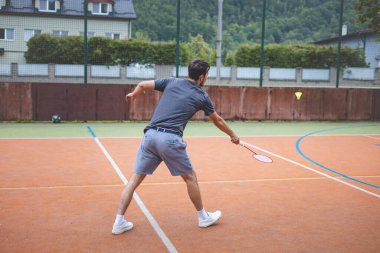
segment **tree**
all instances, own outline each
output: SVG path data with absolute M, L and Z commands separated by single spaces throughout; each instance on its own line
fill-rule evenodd
M 357 20 L 361 23 L 368 23 L 368 27 L 375 31 L 376 32 L 380 32 L 380 4 L 378 0 L 357 0 L 356 4 L 355 5 L 355 9 L 357 13 Z
M 186 45 L 189 50 L 190 54 L 190 58 L 193 59 L 198 58 L 203 59 L 210 63 L 212 65 L 214 65 L 216 61 L 216 54 L 215 49 L 209 47 L 209 46 L 204 40 L 202 35 L 198 34 L 197 36 L 189 36 L 190 42 L 186 44 Z

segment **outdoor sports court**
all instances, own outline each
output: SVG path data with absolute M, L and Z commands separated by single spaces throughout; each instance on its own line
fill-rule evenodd
M 111 232 L 121 191 L 125 182 L 130 177 L 145 123 L 126 122 L 122 123 L 32 123 L 28 124 L 0 123 L 0 252 L 7 252 L 330 252 L 380 252 L 380 122 L 262 122 L 228 122 L 241 139 L 255 146 L 255 151 L 270 156 L 274 163 L 262 163 L 252 158 L 251 153 L 239 145 L 234 145 L 211 122 L 190 122 L 184 136 L 190 157 L 197 172 L 205 209 L 212 211 L 220 209 L 224 215 L 216 225 L 204 229 L 198 228 L 195 210 L 187 195 L 186 185 L 181 178 L 171 176 L 163 163 L 152 176 L 148 176 L 139 188 L 125 217 L 134 223 L 134 230 L 114 237 Z

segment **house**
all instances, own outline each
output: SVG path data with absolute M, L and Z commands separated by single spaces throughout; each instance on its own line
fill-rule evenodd
M 84 0 L 0 0 L 0 64 L 18 63 L 20 64 L 25 63 L 24 55 L 27 50 L 27 42 L 32 36 L 43 33 L 48 33 L 57 36 L 84 36 Z M 87 31 L 88 37 L 95 36 L 103 36 L 115 39 L 127 39 L 131 38 L 131 21 L 137 18 L 133 5 L 132 0 L 87 0 Z
M 365 61 L 369 66 L 371 68 L 375 68 L 379 67 L 380 61 L 380 40 L 379 42 L 380 35 L 372 31 L 367 29 L 368 30 L 364 30 L 356 32 L 343 35 L 341 39 L 341 46 L 348 46 L 355 49 L 363 49 L 365 57 Z M 315 42 L 315 44 L 320 45 L 337 45 L 340 37 L 331 38 Z

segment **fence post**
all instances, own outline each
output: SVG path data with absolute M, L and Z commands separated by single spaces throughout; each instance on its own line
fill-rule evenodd
M 55 64 L 53 63 L 49 63 L 48 66 L 48 76 L 49 80 L 54 80 L 55 78 Z
M 264 57 L 264 49 L 265 31 L 265 18 L 266 10 L 266 0 L 263 0 L 263 6 L 262 19 L 262 23 L 261 40 L 260 58 L 260 87 L 262 87 L 263 83 L 263 71 L 265 58 Z
M 18 73 L 18 63 L 11 63 L 11 74 L 12 80 L 16 80 Z
M 341 0 L 340 3 L 340 11 L 339 28 L 339 32 L 338 47 L 337 52 L 336 69 L 336 88 L 340 87 L 339 86 L 340 74 L 340 67 L 341 49 L 342 31 L 343 12 L 343 0 Z
M 380 84 L 380 67 L 376 67 L 378 68 L 375 68 L 375 82 L 374 80 L 375 84 Z
M 87 84 L 87 67 L 88 57 L 88 53 L 87 28 L 87 15 L 88 7 L 87 0 L 84 0 L 83 5 L 84 3 L 84 63 L 83 61 L 84 67 L 84 84 Z

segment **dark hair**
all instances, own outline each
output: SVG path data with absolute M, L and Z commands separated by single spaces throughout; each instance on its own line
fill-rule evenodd
M 196 59 L 196 60 L 191 61 L 189 65 L 188 66 L 188 72 L 189 78 L 190 78 L 197 81 L 201 75 L 205 74 L 209 71 L 210 67 L 210 65 L 205 61 L 200 59 Z

